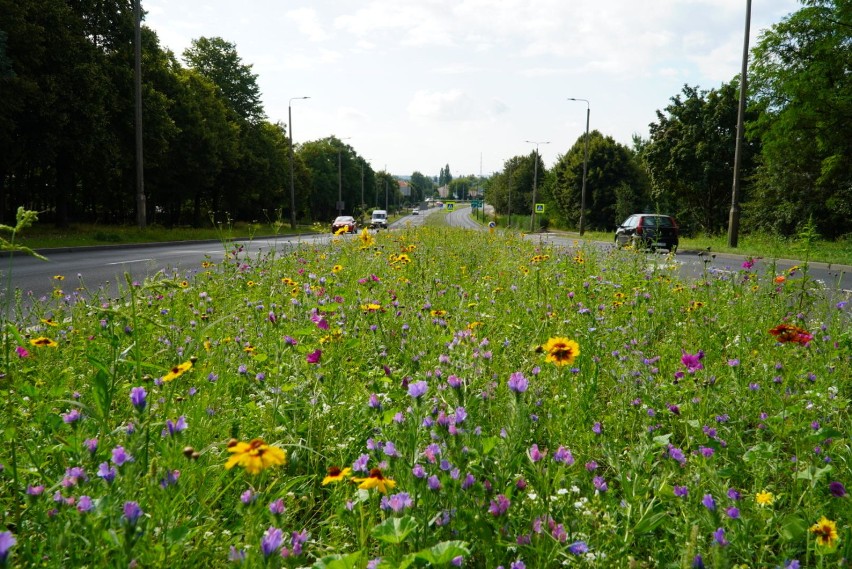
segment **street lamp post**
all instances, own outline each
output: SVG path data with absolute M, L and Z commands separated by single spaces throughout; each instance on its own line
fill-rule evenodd
M 295 201 L 294 178 L 294 162 L 293 141 L 291 105 L 293 100 L 309 99 L 310 97 L 307 96 L 291 98 L 288 102 L 288 127 L 290 154 L 290 172 L 291 176 L 290 185 L 291 209 L 290 211 L 291 221 L 291 227 L 294 231 L 296 228 L 296 216 Z
M 341 162 L 342 144 L 338 149 L 338 180 L 339 184 L 338 201 L 337 206 L 338 216 L 341 216 L 343 211 L 342 188 L 342 169 Z M 352 137 L 347 137 L 345 138 L 341 138 L 340 141 L 348 140 Z
M 511 226 L 511 218 L 512 196 L 512 168 L 510 163 L 508 171 L 508 211 L 507 228 Z
M 585 214 L 586 192 L 586 187 L 588 160 L 589 129 L 590 107 L 589 101 L 585 99 L 575 98 L 569 98 L 567 100 L 585 102 L 587 106 L 586 128 L 584 140 L 584 158 L 583 173 L 581 195 L 581 203 L 579 225 L 579 234 L 582 236 L 585 230 Z
M 739 198 L 740 184 L 740 170 L 742 151 L 745 105 L 746 107 L 747 86 L 748 52 L 751 12 L 751 0 L 747 0 L 744 41 L 738 108 L 737 131 L 737 137 L 735 147 L 734 171 L 731 208 L 729 214 L 728 237 L 727 245 L 732 248 L 738 247 L 738 238 L 740 218 Z
M 535 211 L 537 187 L 537 175 L 538 153 L 538 148 L 540 144 L 549 144 L 551 141 L 532 141 L 528 140 L 525 142 L 535 145 L 534 162 L 534 181 L 532 199 L 532 205 L 530 233 L 535 232 Z

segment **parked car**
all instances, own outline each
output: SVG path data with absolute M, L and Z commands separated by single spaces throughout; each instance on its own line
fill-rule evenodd
M 669 215 L 653 214 L 632 214 L 615 231 L 615 244 L 619 247 L 631 245 L 639 249 L 651 249 L 662 248 L 674 252 L 679 244 L 679 229 L 675 219 Z
M 335 234 L 339 232 L 344 233 L 355 233 L 357 230 L 357 223 L 353 216 L 337 216 L 331 226 L 331 232 Z
M 387 229 L 387 210 L 374 210 L 371 215 L 370 227 L 377 229 L 382 228 Z
M 419 209 L 416 208 L 411 211 L 412 215 L 418 215 L 420 214 Z

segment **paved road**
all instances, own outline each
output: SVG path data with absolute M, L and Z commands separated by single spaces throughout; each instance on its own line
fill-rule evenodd
M 69 293 L 80 287 L 86 287 L 91 291 L 105 287 L 108 295 L 115 296 L 120 282 L 123 287 L 126 273 L 133 280 L 141 280 L 162 270 L 180 274 L 200 270 L 201 261 L 220 262 L 228 252 L 223 244 L 216 242 L 179 242 L 139 246 L 118 246 L 56 250 L 48 252 L 49 261 L 45 262 L 28 256 L 16 256 L 0 259 L 0 302 L 4 301 L 6 293 L 7 275 L 11 274 L 12 290 L 19 289 L 28 303 L 46 297 L 57 288 Z M 738 271 L 744 257 L 724 254 L 698 256 L 697 252 L 682 251 L 674 258 L 683 276 L 699 276 L 705 271 Z M 281 251 L 329 242 L 331 235 L 306 235 L 256 239 L 242 241 L 243 248 L 240 254 L 248 258 L 273 251 Z M 812 263 L 810 269 L 812 277 L 825 283 L 828 288 L 841 294 L 852 294 L 852 267 L 831 267 L 821 263 Z M 449 225 L 479 230 L 485 228 L 470 218 L 470 208 L 463 207 L 446 215 Z M 559 246 L 572 247 L 579 236 L 554 233 L 526 235 L 528 239 Z M 408 226 L 415 227 L 421 225 L 428 216 L 440 210 L 433 208 L 417 216 L 409 215 L 392 223 L 391 230 Z M 776 269 L 782 272 L 799 263 L 793 260 L 776 260 Z M 664 255 L 647 254 L 647 263 L 669 263 Z M 764 271 L 771 261 L 759 260 L 755 270 Z M 611 243 L 595 242 L 596 247 L 611 248 Z M 61 275 L 66 278 L 61 281 L 53 279 L 54 275 Z M 352 240 L 356 236 L 343 236 Z

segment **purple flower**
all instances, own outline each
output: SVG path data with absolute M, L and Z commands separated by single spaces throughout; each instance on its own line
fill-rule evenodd
M 132 405 L 139 411 L 143 411 L 146 406 L 147 400 L 146 402 L 147 393 L 144 387 L 132 387 L 130 397 Z
M 83 445 L 91 454 L 95 453 L 98 447 L 98 438 L 88 438 L 84 440 Z
M 730 543 L 726 538 L 724 528 L 718 528 L 713 534 L 714 541 L 721 547 L 727 547 Z
M 264 557 L 268 557 L 280 548 L 283 541 L 283 534 L 282 530 L 274 527 L 275 526 L 270 526 L 264 533 L 261 543 L 261 547 Z
M 405 492 L 401 492 L 393 495 L 382 497 L 380 507 L 385 510 L 390 510 L 398 514 L 403 512 L 405 508 L 410 508 L 414 504 L 409 494 Z
M 436 475 L 431 475 L 427 480 L 427 484 L 430 490 L 435 491 L 440 490 L 442 486 L 441 485 L 440 481 Z
M 117 467 L 121 467 L 124 464 L 128 462 L 132 462 L 134 459 L 130 454 L 126 452 L 123 446 L 116 446 L 112 451 L 112 461 Z
M 272 514 L 278 515 L 283 514 L 286 508 L 283 501 L 284 500 L 279 498 L 268 505 L 269 509 Z
M 64 423 L 68 424 L 72 424 L 78 421 L 82 416 L 79 410 L 75 408 L 68 412 L 61 415 Z
M 367 466 L 370 457 L 366 454 L 363 454 L 353 463 L 352 470 L 358 472 L 367 472 Z
M 510 569 L 526 569 L 526 566 L 523 561 L 519 559 L 515 561 L 510 564 Z
M 428 391 L 428 386 L 427 382 L 422 380 L 408 384 L 408 395 L 414 399 L 418 399 L 424 395 Z
M 847 492 L 844 486 L 840 481 L 834 481 L 829 484 L 829 491 L 831 495 L 837 498 L 842 498 L 846 496 Z
M 17 542 L 13 534 L 9 531 L 2 531 L 0 534 L 0 563 L 5 564 L 10 550 Z
M 591 472 L 597 469 L 598 465 L 596 461 L 590 461 L 585 464 L 585 467 L 587 471 Z
M 35 485 L 37 486 L 28 485 L 26 490 L 26 494 L 32 496 L 39 496 L 44 493 L 45 487 L 42 485 Z
M 688 487 L 686 486 L 681 486 L 675 485 L 673 488 L 673 492 L 675 496 L 680 497 L 686 497 L 688 494 Z
M 123 516 L 126 521 L 131 525 L 135 525 L 139 518 L 143 514 L 142 510 L 136 501 L 129 501 L 124 503 L 123 510 Z
M 730 499 L 735 501 L 739 501 L 742 497 L 741 493 L 734 488 L 729 488 L 727 494 Z
M 673 459 L 682 465 L 686 463 L 686 458 L 682 450 L 673 446 L 674 445 L 669 445 L 668 451 L 669 457 Z
M 602 432 L 602 426 L 600 422 L 595 422 L 592 428 L 592 431 L 596 434 L 600 435 Z
M 715 500 L 711 494 L 705 494 L 702 499 L 702 504 L 709 510 L 715 510 L 716 506 Z
M 700 350 L 695 354 L 690 354 L 683 350 L 682 351 L 682 356 L 681 361 L 689 373 L 694 373 L 698 370 L 703 369 L 703 365 L 700 361 L 704 356 L 703 350 Z
M 94 506 L 91 497 L 84 495 L 79 498 L 77 505 L 77 510 L 82 513 L 88 512 L 92 510 Z
M 489 510 L 488 510 L 491 515 L 497 517 L 502 515 L 506 513 L 511 504 L 510 500 L 505 496 L 505 495 L 501 494 L 496 497 L 496 500 L 492 500 L 490 503 Z
M 104 462 L 100 464 L 96 475 L 104 480 L 108 483 L 111 483 L 115 479 L 116 475 L 116 470 L 109 466 L 108 462 Z
M 508 382 L 508 386 L 510 390 L 514 392 L 519 394 L 524 392 L 528 389 L 529 383 L 527 379 L 526 379 L 521 372 L 515 372 L 510 375 Z
M 164 489 L 168 487 L 176 484 L 180 476 L 180 470 L 168 470 L 165 475 L 160 481 L 160 486 Z
M 608 486 L 605 480 L 602 476 L 597 476 L 593 478 L 593 483 L 596 489 L 601 492 L 605 492 L 608 490 Z
M 558 463 L 561 463 L 567 466 L 570 466 L 574 464 L 574 458 L 570 450 L 560 446 L 557 450 L 553 455 L 553 460 Z
M 425 471 L 422 465 L 416 463 L 412 469 L 412 473 L 416 478 L 421 479 L 425 477 L 426 475 Z
M 230 547 L 228 559 L 232 562 L 240 563 L 246 559 L 246 554 L 245 550 L 239 550 L 235 548 L 232 544 Z
M 380 410 L 382 406 L 381 402 L 376 394 L 372 393 L 369 398 L 368 405 L 371 409 L 375 409 Z
M 321 359 L 322 353 L 321 349 L 317 349 L 306 356 L 306 362 L 309 364 L 319 364 Z M 280 534 L 280 530 L 279 531 Z
M 240 499 L 243 504 L 248 504 L 255 500 L 255 496 L 251 489 L 247 489 L 241 494 Z
M 533 444 L 529 450 L 528 455 L 534 464 L 535 463 L 539 462 L 546 456 L 546 452 L 541 452 L 537 444 Z
M 457 567 L 461 567 L 463 565 L 464 557 L 460 555 L 455 557 L 450 561 L 452 565 Z
M 709 458 L 713 456 L 715 452 L 715 450 L 711 447 L 699 446 L 699 451 L 704 458 Z
M 578 541 L 569 545 L 568 548 L 569 552 L 575 555 L 580 555 L 589 551 L 588 545 L 583 541 Z
M 300 555 L 302 552 L 302 546 L 308 541 L 309 535 L 305 529 L 300 532 L 295 532 L 295 531 L 291 533 L 291 541 L 293 549 L 292 553 L 296 556 Z M 283 551 L 282 552 L 282 556 L 284 556 Z
M 172 436 L 177 433 L 185 430 L 189 427 L 184 416 L 180 416 L 175 423 L 169 419 L 166 423 L 166 428 L 163 432 L 163 436 Z
M 473 486 L 475 482 L 475 478 L 471 473 L 467 473 L 464 480 L 463 481 L 461 486 L 463 490 L 466 490 Z
M 726 508 L 726 514 L 729 518 L 734 519 L 738 519 L 740 516 L 740 510 L 737 508 L 733 506 Z

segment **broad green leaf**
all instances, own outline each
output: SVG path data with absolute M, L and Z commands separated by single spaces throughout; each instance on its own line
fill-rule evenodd
M 411 532 L 417 528 L 417 523 L 413 517 L 407 516 L 402 518 L 393 517 L 388 519 L 374 527 L 371 533 L 375 538 L 388 543 L 398 544 L 403 542 Z
M 799 516 L 793 515 L 787 515 L 781 522 L 779 532 L 782 538 L 788 541 L 798 541 L 807 532 L 808 526 L 807 522 Z
M 434 566 L 449 565 L 456 557 L 469 555 L 470 551 L 465 541 L 446 541 L 419 552 L 415 555 L 418 560 L 424 561 Z
M 361 562 L 362 554 L 361 551 L 349 554 L 337 554 L 324 557 L 316 561 L 313 566 L 314 569 L 353 569 L 361 567 Z

